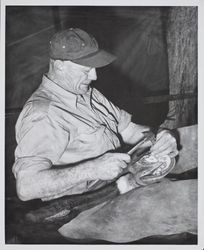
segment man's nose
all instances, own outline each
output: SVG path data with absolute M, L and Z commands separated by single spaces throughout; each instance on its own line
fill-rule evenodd
M 96 70 L 97 69 L 93 68 L 89 71 L 88 78 L 91 80 L 97 80 L 97 75 Z

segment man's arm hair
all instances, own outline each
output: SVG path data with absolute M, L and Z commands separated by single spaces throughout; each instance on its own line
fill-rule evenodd
M 36 171 L 27 169 L 19 172 L 16 177 L 16 185 L 18 197 L 23 201 L 40 198 L 41 199 L 46 199 L 50 197 L 55 196 L 62 194 L 78 184 L 91 180 L 94 180 L 94 164 L 93 159 L 85 162 L 78 164 L 74 166 L 65 166 L 61 167 L 57 166 L 53 166 L 48 169 L 44 169 Z
M 17 190 L 19 198 L 23 200 L 27 200 L 39 198 L 44 199 L 53 199 L 64 195 L 73 194 L 72 188 L 76 188 L 75 193 L 80 193 L 86 191 L 86 181 L 93 180 L 98 180 L 107 181 L 112 180 L 118 177 L 130 161 L 130 157 L 127 153 L 107 152 L 95 158 L 87 160 L 78 164 L 74 164 L 65 166 L 57 166 L 51 167 L 50 161 L 43 161 L 41 159 L 36 169 L 32 164 L 27 166 L 28 161 L 21 165 L 22 167 L 20 171 L 18 166 L 16 166 L 18 170 L 16 175 L 17 181 Z M 78 191 L 79 186 L 80 186 L 81 191 Z M 20 161 L 16 163 L 21 164 Z M 44 164 L 40 165 L 42 161 Z M 76 186 L 81 183 L 82 185 Z

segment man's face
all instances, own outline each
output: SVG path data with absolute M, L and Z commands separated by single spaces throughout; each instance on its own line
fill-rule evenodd
M 74 93 L 77 94 L 84 94 L 89 90 L 89 86 L 92 81 L 97 79 L 96 71 L 95 68 L 84 66 L 68 61 L 64 61 L 63 64 L 63 78 L 65 82 L 66 86 L 66 87 L 69 91 Z

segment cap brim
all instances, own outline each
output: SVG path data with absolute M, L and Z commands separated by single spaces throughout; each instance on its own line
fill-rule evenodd
M 102 50 L 100 50 L 96 53 L 93 54 L 95 55 L 89 55 L 82 58 L 77 59 L 73 60 L 70 61 L 74 61 L 72 62 L 85 66 L 96 68 L 102 67 L 107 65 L 113 62 L 116 58 L 117 57 L 111 54 L 106 51 Z

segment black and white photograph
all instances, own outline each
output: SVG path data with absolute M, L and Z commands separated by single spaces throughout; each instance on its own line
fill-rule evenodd
M 9 245 L 29 244 L 74 245 L 146 245 L 175 245 L 179 248 L 183 245 L 197 246 L 199 242 L 198 219 L 198 138 L 198 23 L 199 6 L 194 4 L 190 5 L 133 5 L 86 4 L 82 5 L 54 4 L 6 4 L 6 0 L 3 4 L 5 29 L 5 45 L 1 44 L 5 51 L 5 115 L 4 126 L 5 130 L 4 169 L 4 244 Z

